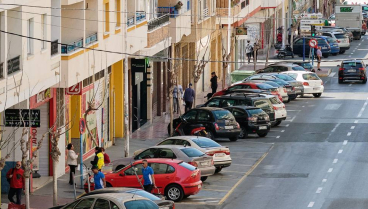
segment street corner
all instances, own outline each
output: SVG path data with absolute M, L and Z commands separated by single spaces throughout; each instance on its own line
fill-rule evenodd
M 320 77 L 327 77 L 331 74 L 332 70 L 332 68 L 321 68 L 321 71 L 318 71 L 317 69 L 316 74 Z

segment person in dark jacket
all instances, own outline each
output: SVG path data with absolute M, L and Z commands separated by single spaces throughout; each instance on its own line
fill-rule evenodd
M 95 150 L 95 156 L 93 161 L 91 161 L 92 166 L 97 166 L 101 171 L 101 169 L 104 165 L 104 156 L 102 152 L 102 148 L 100 147 L 96 147 Z
M 25 182 L 23 174 L 24 174 L 24 170 L 21 167 L 21 162 L 19 161 L 16 162 L 16 167 L 11 169 L 7 172 L 6 177 L 8 179 L 10 179 L 10 189 L 8 194 L 8 198 L 10 202 L 20 205 L 21 203 L 21 198 L 22 190 L 24 190 L 25 186 Z M 16 203 L 13 198 L 15 194 L 16 196 Z
M 192 88 L 192 83 L 190 83 L 188 88 L 187 89 L 186 88 L 183 96 L 183 100 L 185 101 L 185 112 L 190 111 L 188 110 L 192 109 L 192 105 L 195 97 L 195 92 Z
M 218 85 L 217 83 L 218 77 L 217 77 L 215 72 L 212 72 L 211 75 L 211 80 L 210 78 L 212 92 L 212 96 L 215 92 L 216 93 Z

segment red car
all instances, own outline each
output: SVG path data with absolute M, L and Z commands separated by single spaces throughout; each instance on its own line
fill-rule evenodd
M 253 89 L 268 90 L 273 95 L 277 95 L 280 100 L 281 101 L 282 101 L 282 97 L 281 96 L 278 92 L 278 89 L 275 87 L 271 86 L 267 84 L 250 82 L 246 82 L 242 83 L 238 83 L 231 86 L 220 91 L 215 93 L 212 97 L 217 96 L 225 95 L 231 93 L 232 90 L 243 89 Z
M 201 175 L 200 170 L 193 166 L 180 160 L 170 159 L 163 159 L 158 158 L 154 159 L 146 159 L 149 165 L 154 171 L 154 178 L 159 191 L 159 193 L 156 188 L 151 192 L 163 194 L 170 200 L 179 201 L 188 196 L 197 194 L 200 190 L 202 186 Z M 131 165 L 129 165 L 116 172 L 105 173 L 106 187 L 120 187 L 141 188 L 134 171 Z M 136 172 L 139 178 L 142 178 L 142 169 L 143 167 L 142 160 L 138 160 L 132 164 L 136 168 Z M 87 193 L 88 191 L 88 186 L 85 182 L 84 188 Z M 90 185 L 92 191 L 94 187 L 93 182 Z

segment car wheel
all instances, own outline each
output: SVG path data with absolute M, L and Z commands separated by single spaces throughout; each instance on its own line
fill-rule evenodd
M 117 171 L 125 167 L 125 165 L 118 165 L 115 170 L 116 171 Z
M 114 187 L 108 182 L 106 182 L 106 187 Z
M 165 196 L 169 199 L 168 200 L 176 201 L 175 202 L 181 201 L 184 197 L 184 193 L 182 188 L 180 187 L 182 186 L 177 185 L 173 184 L 175 185 L 169 185 L 165 192 Z
M 303 98 L 304 96 L 304 94 L 301 94 L 300 97 Z
M 207 180 L 208 176 L 204 176 L 202 177 L 201 178 L 202 183 L 203 182 Z
M 258 133 L 256 134 L 260 137 L 266 137 L 268 133 L 268 132 L 264 133 Z
M 206 130 L 207 134 L 207 136 L 206 137 L 211 139 L 214 140 L 215 138 L 213 132 L 209 130 Z
M 316 93 L 312 95 L 317 98 L 320 97 L 321 97 L 322 93 Z
M 367 78 L 365 78 L 362 83 L 365 84 L 367 83 Z
M 281 124 L 282 121 L 280 119 L 278 122 L 277 120 L 274 124 L 273 122 L 273 127 L 275 127 Z
M 237 141 L 238 140 L 238 136 L 234 137 L 230 137 L 229 140 L 232 141 Z
M 248 134 L 245 128 L 246 127 L 241 126 L 241 128 L 240 133 L 238 137 L 242 139 L 243 139 L 247 138 Z
M 222 169 L 222 167 L 217 167 L 215 171 L 215 173 L 219 173 Z
M 339 54 L 344 54 L 345 52 L 345 50 L 341 50 L 340 52 L 339 50 Z

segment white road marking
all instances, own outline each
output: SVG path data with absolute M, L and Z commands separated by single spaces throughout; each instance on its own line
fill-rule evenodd
M 331 131 L 331 132 L 335 132 L 337 128 L 340 124 L 340 123 L 336 124 L 335 126 Z
M 317 191 L 315 192 L 317 193 L 321 193 L 323 188 L 324 187 L 318 187 Z
M 341 148 L 338 152 L 338 154 L 341 154 L 343 151 Z
M 294 120 L 296 116 L 293 117 L 293 118 L 289 120 L 284 120 L 288 122 L 293 122 L 293 120 Z
M 348 142 L 348 140 L 344 140 L 343 145 L 346 145 Z
M 364 104 L 365 107 L 368 103 L 366 101 Z
M 285 127 L 289 127 L 289 124 L 286 124 Z
M 352 86 L 352 84 L 349 84 L 349 86 Z
M 337 72 L 333 72 L 327 77 L 334 77 L 336 73 Z M 325 84 L 327 83 L 326 81 Z
M 329 104 L 327 105 L 326 106 L 324 109 L 327 110 L 335 110 L 340 109 L 338 108 L 342 105 L 340 104 Z
M 285 130 L 281 130 L 281 132 L 285 132 Z
M 338 159 L 334 159 L 333 164 L 336 164 L 338 161 Z
M 348 132 L 347 135 L 347 136 L 351 136 L 352 132 Z
M 322 182 L 323 183 L 327 182 L 327 179 L 323 179 Z
M 328 173 L 331 173 L 333 170 L 333 168 L 329 168 L 328 171 Z
M 304 107 L 306 106 L 301 106 Z
M 361 112 L 359 115 L 358 113 L 358 118 L 362 116 Z
M 275 137 L 278 138 L 280 138 L 280 136 Z
M 366 109 L 364 107 L 360 110 L 364 111 Z
M 354 122 L 355 124 L 358 123 L 358 120 L 355 120 Z
M 308 205 L 309 209 L 310 208 L 314 206 L 314 202 L 310 202 Z
M 351 129 L 355 129 L 355 126 L 351 126 Z
M 349 55 L 349 59 L 351 56 L 352 55 Z

